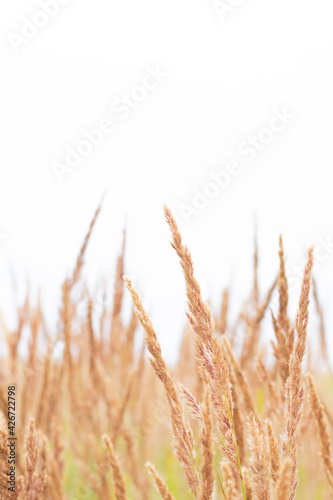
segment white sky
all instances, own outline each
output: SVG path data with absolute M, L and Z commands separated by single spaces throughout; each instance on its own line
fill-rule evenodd
M 103 193 L 107 196 L 87 254 L 85 273 L 94 294 L 99 277 L 104 273 L 106 281 L 111 280 L 125 219 L 128 230 L 127 268 L 152 315 L 166 355 L 173 357 L 184 321 L 185 298 L 180 268 L 169 244 L 169 237 L 162 211 L 163 202 L 171 207 L 194 257 L 196 269 L 205 294 L 216 310 L 223 287 L 233 280 L 233 308 L 248 293 L 252 273 L 253 227 L 256 216 L 259 234 L 262 291 L 267 290 L 277 269 L 278 234 L 283 233 L 289 267 L 302 265 L 308 244 L 333 240 L 332 213 L 332 118 L 333 114 L 332 27 L 333 6 L 331 0 L 316 3 L 305 0 L 243 0 L 221 20 L 211 0 L 121 0 L 72 0 L 59 7 L 53 18 L 37 16 L 44 1 L 20 0 L 0 4 L 2 74 L 0 100 L 1 173 L 0 194 L 0 310 L 12 321 L 14 275 L 20 301 L 28 279 L 33 290 L 40 286 L 50 322 L 56 318 L 61 280 L 73 266 L 88 224 Z M 106 118 L 113 120 L 115 129 L 60 183 L 52 167 L 54 162 L 64 163 L 67 147 L 75 148 L 84 138 L 83 131 L 94 129 Z M 209 173 L 225 169 L 231 160 L 239 161 L 241 172 L 231 178 L 229 185 L 186 223 L 179 206 L 192 204 L 195 189 L 202 193 L 211 180 Z M 250 136 L 257 136 L 279 110 L 285 109 L 295 117 L 250 162 L 237 149 Z M 143 82 L 148 68 L 159 68 L 168 74 L 123 121 L 110 106 Z M 327 325 L 333 327 L 332 303 L 333 251 L 329 245 L 316 269 L 320 295 L 327 314 Z M 24 18 L 47 23 L 26 43 L 16 37 L 18 51 L 13 50 L 14 37 L 27 25 Z M 290 295 L 297 297 L 297 286 Z

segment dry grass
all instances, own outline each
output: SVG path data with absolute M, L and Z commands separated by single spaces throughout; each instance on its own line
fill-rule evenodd
M 253 285 L 245 305 L 240 308 L 236 325 L 232 324 L 229 312 L 230 295 L 228 288 L 223 291 L 220 310 L 216 317 L 203 297 L 189 250 L 184 244 L 176 223 L 169 209 L 165 208 L 165 217 L 171 233 L 171 244 L 179 259 L 185 282 L 188 324 L 184 331 L 178 365 L 172 368 L 165 361 L 157 334 L 140 298 L 130 279 L 125 277 L 125 233 L 122 249 L 117 261 L 115 290 L 112 307 L 104 306 L 96 322 L 93 301 L 81 279 L 85 253 L 100 209 L 98 208 L 91 223 L 72 274 L 63 284 L 58 334 L 52 339 L 46 328 L 40 304 L 33 308 L 29 295 L 19 310 L 16 331 L 9 331 L 2 316 L 0 323 L 8 348 L 0 368 L 0 462 L 1 498 L 64 500 L 98 499 L 109 500 L 189 499 L 202 500 L 329 500 L 333 495 L 332 420 L 328 398 L 331 375 L 318 369 L 320 363 L 327 367 L 329 358 L 322 310 L 317 289 L 313 291 L 315 309 L 319 319 L 318 337 L 321 359 L 311 363 L 313 373 L 304 376 L 304 364 L 307 348 L 313 260 L 313 250 L 309 249 L 295 321 L 289 316 L 288 291 L 282 237 L 277 252 L 279 271 L 271 288 L 263 294 L 260 290 L 258 276 L 258 248 L 255 242 Z M 16 494 L 10 493 L 6 486 L 8 467 L 7 386 L 15 386 L 16 410 Z M 271 314 L 274 340 L 269 346 L 263 333 L 263 319 Z M 22 359 L 17 352 L 25 329 L 30 333 L 27 356 Z M 87 305 L 87 315 L 82 318 L 77 315 L 78 288 Z M 133 313 L 128 324 L 123 319 L 124 300 L 130 298 L 133 304 Z M 244 325 L 246 334 L 242 345 L 235 348 L 235 336 L 240 322 Z M 148 361 L 144 349 L 137 345 L 138 324 L 144 329 Z M 270 300 L 275 289 L 279 292 L 279 305 L 276 311 Z M 63 356 L 55 353 L 59 340 L 64 344 Z M 321 460 L 313 460 L 318 453 Z

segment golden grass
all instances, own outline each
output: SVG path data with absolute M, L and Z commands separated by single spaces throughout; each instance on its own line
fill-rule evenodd
M 125 276 L 125 234 L 116 267 L 116 280 L 112 308 L 105 306 L 97 322 L 94 316 L 94 302 L 85 287 L 81 295 L 87 304 L 86 318 L 78 317 L 75 289 L 80 285 L 85 253 L 101 207 L 94 215 L 71 276 L 63 282 L 58 334 L 52 339 L 46 329 L 40 304 L 32 308 L 29 295 L 18 312 L 17 329 L 11 333 L 1 315 L 0 323 L 8 348 L 0 368 L 0 498 L 63 500 L 99 499 L 108 500 L 192 499 L 199 500 L 327 500 L 333 497 L 333 461 L 331 443 L 333 421 L 329 399 L 332 376 L 319 371 L 319 365 L 329 366 L 323 313 L 315 287 L 313 291 L 314 306 L 319 319 L 318 340 L 321 359 L 311 361 L 312 373 L 304 376 L 304 363 L 307 347 L 313 261 L 313 249 L 309 249 L 295 321 L 289 316 L 288 293 L 283 242 L 280 236 L 277 257 L 279 271 L 271 288 L 263 294 L 260 289 L 258 275 L 258 248 L 255 242 L 254 279 L 249 298 L 239 312 L 237 324 L 233 324 L 229 316 L 230 294 L 228 288 L 223 291 L 220 310 L 216 317 L 203 297 L 195 272 L 191 255 L 184 243 L 172 213 L 165 207 L 165 217 L 171 233 L 171 245 L 178 256 L 185 283 L 188 323 L 184 331 L 178 364 L 172 368 L 165 361 L 157 333 L 131 280 Z M 15 385 L 16 417 L 16 493 L 10 493 L 7 486 L 8 461 L 7 390 Z M 270 314 L 275 340 L 269 345 L 263 332 L 263 319 Z M 30 332 L 27 356 L 22 360 L 18 352 L 24 328 Z M 123 305 L 126 294 L 133 302 L 133 313 L 128 324 L 123 320 Z M 234 343 L 238 323 L 244 324 L 246 334 L 242 346 Z M 137 346 L 138 324 L 144 329 L 148 361 L 144 349 Z M 276 287 L 279 294 L 279 307 L 271 311 L 271 297 Z M 63 355 L 54 356 L 55 347 L 60 339 L 64 345 Z

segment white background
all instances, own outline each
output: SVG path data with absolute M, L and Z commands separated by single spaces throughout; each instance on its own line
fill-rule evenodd
M 277 246 L 280 231 L 284 237 L 288 267 L 303 265 L 308 244 L 333 239 L 332 210 L 332 83 L 332 1 L 244 0 L 221 19 L 210 0 L 121 0 L 71 0 L 30 40 L 15 51 L 7 35 L 21 34 L 24 17 L 30 20 L 42 9 L 36 0 L 1 2 L 1 65 L 0 122 L 1 152 L 0 215 L 0 310 L 14 328 L 13 304 L 22 302 L 28 283 L 34 294 L 39 286 L 50 325 L 57 319 L 60 283 L 72 268 L 94 210 L 105 192 L 104 206 L 87 253 L 85 275 L 93 295 L 101 289 L 100 278 L 111 281 L 125 220 L 128 232 L 126 266 L 151 315 L 168 359 L 175 355 L 184 321 L 185 296 L 180 268 L 171 248 L 161 208 L 167 202 L 178 221 L 184 238 L 192 252 L 198 276 L 205 295 L 217 312 L 223 288 L 232 282 L 232 307 L 234 312 L 251 287 L 254 219 L 257 223 L 260 255 L 260 282 L 263 295 L 271 283 L 278 268 Z M 158 66 L 170 74 L 100 145 L 60 182 L 51 165 L 64 160 L 67 147 L 75 147 L 82 138 L 82 130 L 95 128 L 103 118 L 112 116 L 111 103 L 143 81 L 147 66 Z M 275 108 L 288 108 L 296 117 L 252 162 L 243 161 L 241 173 L 200 212 L 185 223 L 179 205 L 192 203 L 194 189 L 203 190 L 209 180 L 209 172 L 224 169 L 229 161 L 239 157 L 238 145 L 267 125 Z M 329 329 L 333 328 L 333 251 L 317 264 L 316 275 Z M 294 316 L 298 288 L 292 291 L 290 315 Z M 314 314 L 310 320 L 314 337 L 317 323 Z

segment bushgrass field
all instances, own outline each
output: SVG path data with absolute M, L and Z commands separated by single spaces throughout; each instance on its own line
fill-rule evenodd
M 165 362 L 159 340 L 141 298 L 124 269 L 125 241 L 117 262 L 112 308 L 106 305 L 97 320 L 93 314 L 94 304 L 82 279 L 85 252 L 100 208 L 95 213 L 72 273 L 62 285 L 62 299 L 56 337 L 49 335 L 40 305 L 32 305 L 29 296 L 17 311 L 17 328 L 10 332 L 1 316 L 1 332 L 8 345 L 0 364 L 0 460 L 1 499 L 136 500 L 162 499 L 224 500 L 328 500 L 333 498 L 333 458 L 331 444 L 333 422 L 332 383 L 320 297 L 312 278 L 313 248 L 308 251 L 297 310 L 291 311 L 288 305 L 288 284 L 286 276 L 283 241 L 281 237 L 276 256 L 280 270 L 269 290 L 259 290 L 257 277 L 258 257 L 255 249 L 252 291 L 246 302 L 239 305 L 237 322 L 230 320 L 228 288 L 222 292 L 219 314 L 213 313 L 201 292 L 190 253 L 183 241 L 171 212 L 165 207 L 165 218 L 170 230 L 171 252 L 176 252 L 184 279 L 188 323 L 184 331 L 177 363 L 170 368 Z M 310 342 L 318 344 L 318 355 L 312 356 L 307 332 L 309 302 L 313 302 L 318 319 L 318 330 Z M 124 322 L 123 301 L 126 293 L 133 304 L 131 320 Z M 28 330 L 29 348 L 25 357 L 19 356 L 19 345 Z M 76 288 L 81 288 L 80 304 L 85 300 L 86 310 L 78 315 Z M 145 345 L 138 343 L 137 333 L 140 323 L 145 333 Z M 271 319 L 271 332 L 263 324 L 264 317 Z M 274 292 L 279 298 L 275 305 L 271 299 Z M 273 331 L 274 341 L 266 341 Z

